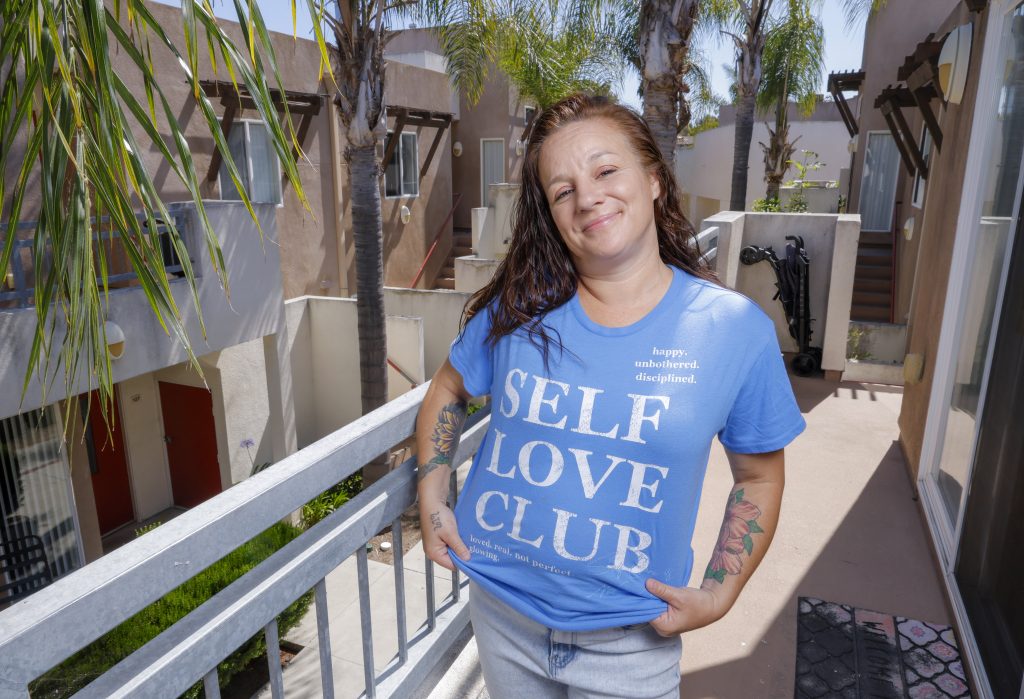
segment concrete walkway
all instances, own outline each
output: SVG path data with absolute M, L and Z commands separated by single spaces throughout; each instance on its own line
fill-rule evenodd
M 902 394 L 898 388 L 795 378 L 793 383 L 809 429 L 787 449 L 787 482 L 780 525 L 770 552 L 730 613 L 721 622 L 683 636 L 681 699 L 773 699 L 794 696 L 797 597 L 809 596 L 938 623 L 952 623 L 925 529 L 898 444 L 897 420 Z M 355 566 L 348 564 L 328 578 L 336 685 L 339 697 L 356 697 L 363 688 Z M 697 584 L 716 539 L 732 478 L 724 452 L 717 443 L 712 451 L 694 540 L 695 564 L 691 584 Z M 374 641 L 378 668 L 384 666 L 395 650 L 392 567 L 371 562 L 371 593 L 374 604 Z M 430 699 L 486 699 L 474 645 L 471 641 L 430 695 Z M 315 625 L 308 622 L 288 637 L 310 645 L 284 673 L 288 697 L 319 697 Z M 422 553 L 407 556 L 410 634 L 424 619 Z

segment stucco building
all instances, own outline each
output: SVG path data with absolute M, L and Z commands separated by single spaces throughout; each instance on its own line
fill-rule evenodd
M 1021 300 L 1024 296 L 1024 254 L 1021 209 L 1024 162 L 1024 4 L 1019 0 L 946 0 L 926 3 L 892 0 L 869 20 L 865 40 L 865 64 L 860 80 L 859 140 L 852 178 L 852 204 L 860 209 L 865 231 L 877 231 L 880 247 L 888 235 L 892 258 L 893 317 L 907 323 L 905 374 L 906 384 L 899 421 L 901 446 L 916 486 L 972 676 L 980 697 L 1017 698 L 1024 690 L 1024 616 L 1021 597 L 1020 528 L 1014 524 L 1024 511 L 1024 444 L 1018 424 L 1024 401 L 1024 350 Z

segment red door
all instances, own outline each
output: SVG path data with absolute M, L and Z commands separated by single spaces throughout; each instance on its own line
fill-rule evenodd
M 88 418 L 90 431 L 93 462 L 92 484 L 101 536 L 135 519 L 124 444 L 121 431 L 122 421 L 116 396 L 113 401 L 113 421 L 109 428 L 102 417 L 98 393 L 94 390 L 89 397 L 90 408 Z
M 171 383 L 158 382 L 174 505 L 190 508 L 221 492 L 221 479 L 219 466 L 211 395 L 209 390 Z

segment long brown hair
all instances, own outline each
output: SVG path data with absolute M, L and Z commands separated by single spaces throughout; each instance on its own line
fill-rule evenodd
M 627 137 L 640 162 L 655 175 L 661 191 L 653 205 L 661 260 L 695 276 L 718 283 L 716 277 L 699 254 L 695 231 L 680 209 L 676 182 L 647 125 L 637 113 L 602 96 L 575 94 L 549 107 L 536 118 L 526 148 L 522 169 L 520 194 L 513 211 L 512 234 L 506 258 L 499 264 L 493 279 L 469 299 L 464 314 L 463 325 L 479 311 L 490 308 L 491 324 L 487 340 L 492 347 L 502 337 L 524 327 L 532 342 L 542 349 L 546 364 L 551 339 L 543 322 L 546 313 L 566 303 L 577 290 L 577 271 L 552 217 L 539 173 L 540 152 L 546 139 L 562 126 L 589 119 L 603 119 L 612 123 Z

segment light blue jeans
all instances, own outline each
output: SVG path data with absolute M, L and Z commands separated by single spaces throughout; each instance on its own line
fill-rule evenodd
M 487 690 L 492 699 L 677 699 L 679 695 L 681 641 L 679 637 L 666 638 L 659 636 L 648 623 L 582 632 L 569 632 L 550 629 L 524 616 L 482 589 L 479 585 L 470 582 L 469 608 Z

